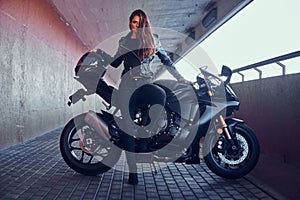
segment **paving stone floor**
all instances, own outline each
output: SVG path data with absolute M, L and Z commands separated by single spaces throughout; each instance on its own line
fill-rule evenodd
M 159 199 L 223 199 L 276 199 L 276 197 L 246 178 L 235 180 L 227 180 L 217 176 L 210 171 L 203 162 L 199 165 L 189 165 L 177 163 L 175 164 L 155 163 L 158 173 L 150 172 L 153 166 L 147 163 L 139 164 L 139 169 L 145 173 L 138 173 L 139 179 L 139 184 L 135 186 L 127 184 L 128 173 L 123 171 L 127 166 L 123 155 L 115 168 L 101 175 L 95 176 L 85 176 L 77 173 L 68 167 L 61 157 L 59 149 L 59 136 L 61 129 L 57 129 L 43 135 L 22 143 L 0 150 L 0 199 L 6 200 L 13 199 L 69 199 L 73 200 L 80 199 Z

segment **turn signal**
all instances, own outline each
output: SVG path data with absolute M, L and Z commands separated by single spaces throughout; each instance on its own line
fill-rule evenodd
M 217 131 L 218 134 L 222 134 L 223 132 L 224 131 L 220 128 L 218 128 Z
M 209 89 L 207 92 L 208 96 L 210 96 L 211 98 L 212 94 L 212 93 Z

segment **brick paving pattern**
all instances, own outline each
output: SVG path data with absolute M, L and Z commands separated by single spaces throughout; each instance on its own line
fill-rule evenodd
M 245 178 L 234 180 L 227 180 L 217 176 L 210 171 L 203 162 L 199 165 L 187 165 L 179 163 L 173 163 L 169 164 L 161 163 L 154 163 L 159 172 L 149 172 L 154 166 L 147 163 L 139 164 L 139 169 L 146 172 L 138 174 L 139 178 L 139 185 L 134 186 L 127 184 L 128 173 L 121 170 L 127 167 L 124 156 L 122 156 L 115 169 L 110 170 L 102 175 L 94 176 L 85 176 L 77 173 L 68 167 L 61 157 L 59 149 L 59 136 L 61 129 L 57 129 L 41 136 L 5 149 L 0 150 L 0 199 L 6 200 L 13 199 L 69 199 L 73 200 L 80 199 L 153 199 L 185 199 L 189 200 L 196 199 L 206 200 L 227 199 L 276 199 Z

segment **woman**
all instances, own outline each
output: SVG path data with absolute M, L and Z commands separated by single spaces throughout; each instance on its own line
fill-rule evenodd
M 178 80 L 186 81 L 176 70 L 171 59 L 170 58 L 162 47 L 158 39 L 158 36 L 153 34 L 151 28 L 149 20 L 145 12 L 139 9 L 132 12 L 129 18 L 129 24 L 130 32 L 119 40 L 119 46 L 111 64 L 111 66 L 117 68 L 123 61 L 124 68 L 122 75 L 122 80 L 118 90 L 124 95 L 118 98 L 121 102 L 119 104 L 122 113 L 128 110 L 129 100 L 128 94 L 132 94 L 132 92 L 140 86 L 149 82 L 153 76 L 153 72 L 151 70 L 150 65 L 156 54 L 159 57 L 161 61 L 168 69 L 171 74 Z M 125 150 L 128 152 L 135 152 L 135 142 L 133 137 L 137 131 L 132 122 L 128 121 L 128 117 L 125 117 L 123 122 L 126 126 L 126 133 L 122 137 L 122 141 L 124 142 Z M 134 185 L 138 183 L 136 160 L 134 155 L 126 154 L 129 170 L 129 179 L 128 183 Z M 164 94 L 160 91 L 157 92 L 161 94 L 157 99 L 161 98 Z M 129 120 L 131 120 L 130 116 Z

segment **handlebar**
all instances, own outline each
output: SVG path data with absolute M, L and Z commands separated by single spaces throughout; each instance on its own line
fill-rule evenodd
M 207 70 L 208 67 L 207 66 L 199 67 L 200 72 L 206 77 L 213 77 L 213 78 L 221 81 L 222 82 L 224 82 L 225 85 L 229 84 L 229 83 L 231 79 L 232 74 L 232 70 L 227 66 L 223 65 L 221 70 L 221 74 L 220 74 L 217 76 L 213 74 L 208 71 Z M 221 77 L 219 76 L 223 76 L 227 77 L 225 81 L 223 81 L 219 78 Z
M 200 73 L 201 74 L 198 74 L 196 83 L 194 84 L 196 89 L 198 89 L 201 95 L 206 95 L 209 91 L 212 95 L 218 93 L 218 90 L 223 88 L 219 86 L 224 86 L 229 84 L 232 74 L 232 72 L 230 68 L 226 66 L 225 67 L 223 64 L 221 73 L 220 75 L 216 75 L 208 71 L 207 70 L 208 67 L 207 66 L 199 67 Z M 221 79 L 221 76 L 223 76 L 227 77 L 225 81 Z

